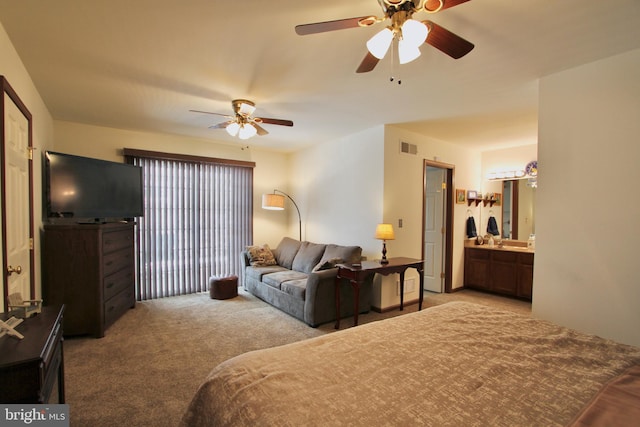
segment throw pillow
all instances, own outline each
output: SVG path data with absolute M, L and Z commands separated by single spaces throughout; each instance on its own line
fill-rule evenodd
M 261 246 L 247 246 L 246 248 L 249 258 L 249 262 L 251 266 L 265 266 L 276 265 L 276 261 L 274 256 L 271 250 L 267 244 Z
M 323 262 L 322 261 L 315 266 L 312 271 L 316 272 L 317 271 L 327 270 L 328 269 L 335 268 L 336 265 L 342 262 L 343 262 L 341 258 L 333 258 Z

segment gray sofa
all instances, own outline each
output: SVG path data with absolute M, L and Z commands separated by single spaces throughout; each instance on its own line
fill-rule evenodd
M 273 251 L 268 248 L 257 256 L 256 249 L 260 252 L 258 246 L 242 252 L 243 274 L 244 288 L 249 292 L 283 311 L 313 327 L 336 320 L 335 283 L 337 272 L 336 264 L 342 262 L 351 263 L 360 261 L 362 249 L 358 246 L 343 246 L 331 244 L 320 244 L 284 238 Z M 340 287 L 340 317 L 352 316 L 354 310 L 353 289 L 347 280 L 343 280 Z M 370 310 L 371 302 L 372 276 L 360 289 L 359 312 L 364 313 Z

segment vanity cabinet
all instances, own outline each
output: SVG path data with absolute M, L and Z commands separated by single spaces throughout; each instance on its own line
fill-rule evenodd
M 99 338 L 104 336 L 105 330 L 129 309 L 135 307 L 134 223 L 109 223 L 105 224 L 83 224 L 69 225 L 51 224 L 45 226 L 43 260 L 43 304 L 65 304 L 64 332 L 67 336 L 89 334 Z
M 464 274 L 464 283 L 465 287 L 531 300 L 532 296 L 534 254 L 530 252 L 525 252 L 518 250 L 512 250 L 466 247 L 465 251 Z

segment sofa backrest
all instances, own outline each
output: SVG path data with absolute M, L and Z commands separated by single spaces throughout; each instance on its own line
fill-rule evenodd
M 319 262 L 325 251 L 326 245 L 308 242 L 304 241 L 301 245 L 294 259 L 291 269 L 297 271 L 305 273 L 311 273 L 313 269 Z
M 275 257 L 278 264 L 283 267 L 288 269 L 292 269 L 293 262 L 296 255 L 301 245 L 301 242 L 297 240 L 288 237 L 284 237 L 278 245 L 273 251 Z
M 344 263 L 355 263 L 361 261 L 362 248 L 358 246 L 344 246 L 333 244 L 319 244 L 306 241 L 302 242 L 285 236 L 273 251 L 276 260 L 279 265 L 285 268 L 306 273 L 310 273 L 317 267 L 328 262 L 329 264 Z

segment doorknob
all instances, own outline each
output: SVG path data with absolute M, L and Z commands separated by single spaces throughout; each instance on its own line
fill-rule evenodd
M 9 276 L 10 275 L 14 273 L 19 274 L 17 275 L 21 274 L 22 270 L 21 266 L 13 267 L 10 264 L 7 268 L 7 272 Z

